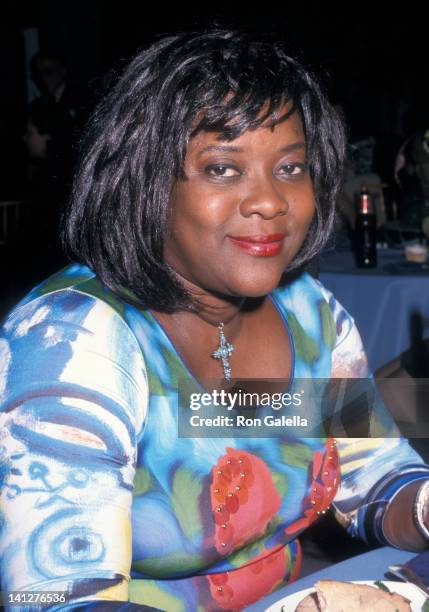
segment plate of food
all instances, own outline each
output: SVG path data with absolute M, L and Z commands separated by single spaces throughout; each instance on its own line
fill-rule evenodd
M 312 587 L 293 594 L 280 600 L 268 608 L 265 612 L 423 612 L 426 599 L 425 595 L 418 588 L 411 584 L 391 581 L 368 581 L 344 582 L 332 580 L 320 580 Z

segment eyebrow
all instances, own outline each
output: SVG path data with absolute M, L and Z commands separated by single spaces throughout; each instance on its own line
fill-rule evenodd
M 198 152 L 197 157 L 198 157 L 207 152 L 209 152 L 216 151 L 214 152 L 232 153 L 238 152 L 239 153 L 245 150 L 241 147 L 230 145 L 208 145 L 202 149 Z M 278 151 L 283 153 L 287 153 L 295 150 L 304 149 L 306 146 L 304 141 L 293 143 L 280 148 Z

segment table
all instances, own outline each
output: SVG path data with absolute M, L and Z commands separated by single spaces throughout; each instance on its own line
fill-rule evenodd
M 309 575 L 273 593 L 254 604 L 245 608 L 245 612 L 262 612 L 277 601 L 287 596 L 306 588 L 312 587 L 317 580 L 325 579 L 346 580 L 372 580 L 385 579 L 385 573 L 389 565 L 398 564 L 403 564 L 418 553 L 413 552 L 403 551 L 390 547 L 383 547 L 378 549 L 359 555 Z
M 325 252 L 320 259 L 320 270 L 319 279 L 335 296 L 354 318 L 362 338 L 372 372 L 395 358 L 412 345 L 421 328 L 423 338 L 429 336 L 429 265 L 424 267 L 407 263 L 402 252 L 394 249 L 378 250 L 378 267 L 373 269 L 357 269 L 352 251 L 338 251 Z

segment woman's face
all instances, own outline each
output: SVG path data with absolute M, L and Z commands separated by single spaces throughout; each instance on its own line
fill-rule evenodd
M 248 130 L 233 141 L 218 140 L 219 133 L 202 132 L 190 140 L 185 161 L 185 172 L 187 179 L 177 181 L 173 190 L 167 236 L 165 240 L 165 259 L 184 281 L 187 287 L 227 296 L 244 297 L 257 297 L 266 295 L 278 285 L 284 270 L 300 249 L 311 223 L 315 209 L 313 186 L 307 166 L 305 140 L 300 118 L 296 112 L 290 118 L 274 127 L 261 127 L 252 131 Z

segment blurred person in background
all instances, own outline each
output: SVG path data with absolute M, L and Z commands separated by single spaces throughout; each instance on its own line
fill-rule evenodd
M 395 178 L 400 188 L 400 206 L 402 219 L 410 225 L 420 228 L 429 239 L 429 130 L 427 126 L 414 133 L 405 140 L 398 152 L 395 163 Z

